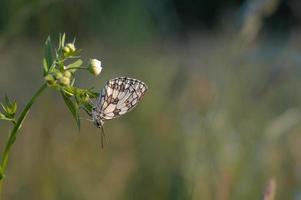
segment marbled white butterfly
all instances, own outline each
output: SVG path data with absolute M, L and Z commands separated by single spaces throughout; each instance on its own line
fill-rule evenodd
M 99 96 L 96 102 L 96 104 L 93 108 L 91 115 L 92 115 L 92 119 L 96 127 L 103 128 L 104 121 L 113 119 L 119 117 L 133 109 L 135 107 L 145 94 L 148 88 L 146 84 L 141 81 L 134 79 L 126 77 L 120 77 L 109 80 L 101 91 Z M 102 129 L 102 136 L 101 138 L 102 142 L 103 147 L 103 141 L 104 133 Z

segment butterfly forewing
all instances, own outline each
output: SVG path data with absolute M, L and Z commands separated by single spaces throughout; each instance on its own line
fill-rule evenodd
M 100 95 L 97 101 L 97 112 L 102 113 L 103 120 L 107 120 L 116 118 L 128 112 L 133 109 L 142 98 L 146 92 L 147 88 L 146 84 L 138 80 L 125 77 L 116 78 L 108 81 L 102 90 Z

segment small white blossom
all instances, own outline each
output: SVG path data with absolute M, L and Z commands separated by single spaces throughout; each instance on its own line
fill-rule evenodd
M 91 59 L 89 65 L 90 63 L 89 67 L 89 71 L 93 74 L 96 75 L 96 76 L 100 74 L 102 70 L 101 61 L 100 61 L 96 59 Z

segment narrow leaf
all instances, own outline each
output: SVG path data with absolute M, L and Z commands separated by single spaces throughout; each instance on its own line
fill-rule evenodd
M 43 76 L 45 76 L 47 74 L 48 70 L 48 66 L 47 62 L 45 58 L 43 58 Z
M 73 78 L 70 85 L 73 86 L 75 82 L 75 78 Z
M 94 98 L 93 99 L 98 97 L 99 95 L 99 93 L 98 92 L 88 91 L 88 94 L 90 98 Z
M 69 68 L 77 68 L 81 66 L 83 62 L 81 59 L 79 59 L 74 62 L 66 66 L 67 70 Z
M 70 111 L 77 124 L 78 129 L 80 129 L 80 122 L 78 110 L 78 105 L 69 98 L 62 92 L 61 93 L 65 103 Z
M 6 116 L 2 113 L 0 113 L 0 119 L 6 119 Z
M 44 51 L 44 60 L 43 58 L 44 72 L 45 74 L 49 71 L 53 63 L 53 57 L 52 46 L 50 37 L 49 35 L 45 42 Z
M 4 176 L 3 173 L 3 171 L 1 165 L 0 166 L 0 180 L 2 180 Z
M 12 122 L 16 120 L 13 118 L 8 118 L 2 114 L 0 116 L 0 120 L 12 121 Z
M 59 33 L 59 41 L 58 46 L 60 50 L 61 47 L 61 43 L 62 45 L 61 38 L 62 40 L 62 35 L 63 34 Z
M 13 113 L 16 113 L 17 109 L 17 107 L 18 107 L 16 102 L 14 100 L 11 105 Z
M 0 104 L 2 107 L 5 113 L 7 113 L 7 107 L 1 103 Z
M 10 104 L 10 103 L 9 99 L 7 95 L 5 95 L 5 103 L 8 107 Z
M 89 116 L 92 112 L 93 106 L 92 105 L 88 103 L 84 103 L 83 106 L 83 108 L 87 113 Z
M 65 95 L 69 96 L 73 96 L 75 93 L 75 88 L 73 87 L 64 87 L 63 90 L 65 94 Z
M 61 44 L 62 46 L 60 47 L 64 47 L 65 45 L 65 34 L 64 32 L 61 38 Z

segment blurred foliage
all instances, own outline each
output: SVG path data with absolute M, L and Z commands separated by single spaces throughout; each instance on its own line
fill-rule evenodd
M 300 57 L 301 43 L 299 21 L 300 4 L 298 0 L 280 0 L 271 13 L 259 14 L 265 6 L 257 1 L 186 1 L 140 1 L 136 0 L 122 1 L 4 1 L 1 7 L 1 39 L 6 41 L 0 55 L 0 96 L 10 87 L 8 96 L 14 96 L 18 102 L 29 97 L 37 83 L 42 83 L 40 65 L 42 42 L 49 33 L 55 35 L 59 32 L 71 33 L 80 39 L 80 48 L 85 49 L 83 55 L 94 55 L 102 60 L 104 67 L 101 77 L 78 76 L 78 86 L 95 85 L 99 90 L 108 79 L 119 76 L 127 76 L 143 80 L 149 85 L 149 92 L 138 107 L 124 117 L 104 124 L 109 141 L 104 150 L 100 150 L 99 131 L 89 122 L 83 121 L 82 130 L 78 132 L 59 96 L 49 92 L 41 98 L 24 127 L 24 131 L 12 156 L 5 193 L 5 199 L 113 199 L 194 199 L 216 199 L 220 200 L 235 199 L 261 199 L 271 179 L 276 186 L 276 199 L 300 199 L 301 129 Z M 248 17 L 256 14 L 261 26 L 248 30 L 250 40 L 240 33 L 247 24 Z M 7 125 L 0 123 L 0 148 L 6 136 Z

